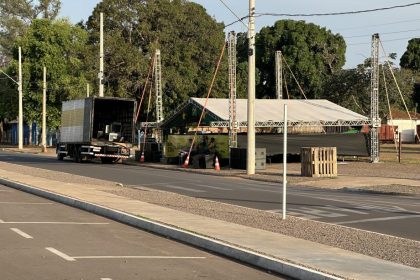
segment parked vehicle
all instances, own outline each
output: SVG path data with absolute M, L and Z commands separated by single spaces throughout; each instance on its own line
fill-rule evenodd
M 63 102 L 62 108 L 61 125 L 59 138 L 57 146 L 57 159 L 62 160 L 67 156 L 73 158 L 75 162 L 81 162 L 84 160 L 91 160 L 95 158 L 100 158 L 103 163 L 112 163 L 116 161 L 134 156 L 129 153 L 135 138 L 134 120 L 136 105 L 136 101 L 129 99 L 101 97 L 91 97 L 82 99 Z

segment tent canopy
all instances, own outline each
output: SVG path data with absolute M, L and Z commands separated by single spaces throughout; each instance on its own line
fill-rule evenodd
M 354 126 L 370 124 L 369 118 L 354 112 L 338 105 L 327 100 L 296 100 L 274 99 L 255 99 L 255 119 L 257 127 L 283 127 L 283 115 L 284 105 L 288 104 L 288 126 L 314 126 L 318 125 L 327 126 Z M 206 118 L 203 125 L 209 125 L 213 127 L 225 127 L 229 126 L 229 99 L 209 98 L 206 107 Z M 181 106 L 168 118 L 163 122 L 163 126 L 167 126 L 184 112 L 192 109 L 201 112 L 206 102 L 206 98 L 191 98 Z M 237 99 L 236 104 L 236 120 L 238 123 L 238 127 L 247 127 L 247 99 Z

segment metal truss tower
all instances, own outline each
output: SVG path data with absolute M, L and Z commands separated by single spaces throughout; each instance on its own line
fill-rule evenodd
M 280 51 L 276 51 L 275 56 L 276 76 L 276 93 L 277 99 L 283 99 L 283 73 L 282 56 L 282 52 Z
M 236 39 L 236 35 L 234 31 L 233 31 L 228 34 L 228 49 L 229 71 L 229 147 L 233 148 L 237 148 L 237 132 L 238 126 L 237 128 L 236 111 L 237 85 L 236 74 L 237 58 Z
M 154 66 L 155 72 L 155 82 L 156 102 L 156 121 L 159 127 L 159 123 L 163 120 L 163 112 L 162 91 L 162 83 L 161 62 L 161 53 L 159 49 L 157 49 L 155 55 L 155 64 L 154 62 L 155 68 Z
M 381 125 L 381 121 L 379 117 L 378 101 L 379 97 L 379 34 L 373 34 L 372 37 L 372 44 L 371 63 L 372 67 L 371 71 L 371 121 L 372 125 L 371 130 L 371 144 L 370 142 L 371 162 L 375 163 L 379 162 L 379 141 L 378 130 Z

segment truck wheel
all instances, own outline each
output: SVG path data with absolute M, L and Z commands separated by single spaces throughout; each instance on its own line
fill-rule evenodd
M 64 155 L 60 153 L 57 153 L 57 160 L 62 161 L 63 161 L 64 157 Z
M 80 152 L 80 148 L 78 147 L 76 147 L 74 151 L 74 157 L 73 155 L 74 162 L 79 163 L 83 162 L 82 161 L 81 155 Z

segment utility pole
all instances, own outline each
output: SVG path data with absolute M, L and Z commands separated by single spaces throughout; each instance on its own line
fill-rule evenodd
M 381 126 L 381 122 L 378 111 L 379 103 L 378 99 L 379 93 L 379 34 L 372 34 L 372 53 L 371 62 L 372 66 L 371 73 L 371 120 L 372 124 L 370 136 L 371 136 L 371 163 L 379 163 L 379 141 L 378 130 Z
M 104 45 L 103 22 L 103 14 L 101 11 L 100 16 L 100 70 L 98 75 L 99 81 L 99 97 L 103 97 L 104 95 L 104 87 L 103 83 L 104 73 L 104 48 L 103 43 Z
M 287 106 L 285 103 L 284 108 L 284 112 L 283 133 L 283 182 L 283 189 L 282 210 L 282 219 L 285 220 L 286 218 L 286 212 L 287 184 L 287 142 L 288 122 L 288 113 Z
M 233 31 L 228 34 L 228 48 L 229 70 L 229 86 L 230 90 L 229 99 L 229 148 L 237 148 L 237 128 L 236 113 L 237 85 L 236 75 L 237 59 L 236 39 L 236 35 L 234 31 Z
M 88 98 L 90 95 L 90 86 L 88 82 L 87 84 L 87 88 L 86 86 L 87 94 L 86 92 Z
M 47 130 L 46 121 L 46 67 L 43 67 L 43 95 L 42 114 L 42 152 L 47 152 L 46 137 Z
M 255 175 L 255 111 L 254 113 L 255 105 L 255 40 L 255 0 L 249 0 L 249 20 L 248 33 L 249 45 L 248 54 L 249 58 L 248 63 L 249 67 L 248 74 L 248 91 L 247 114 L 247 125 L 248 123 L 247 132 L 247 175 Z
M 22 62 L 21 47 L 19 47 L 19 81 L 18 85 L 19 91 L 19 107 L 18 126 L 18 148 L 19 150 L 23 150 L 23 90 L 22 71 Z
M 283 99 L 283 86 L 282 84 L 283 80 L 282 53 L 281 51 L 276 51 L 275 56 L 276 76 L 276 91 L 277 99 Z

